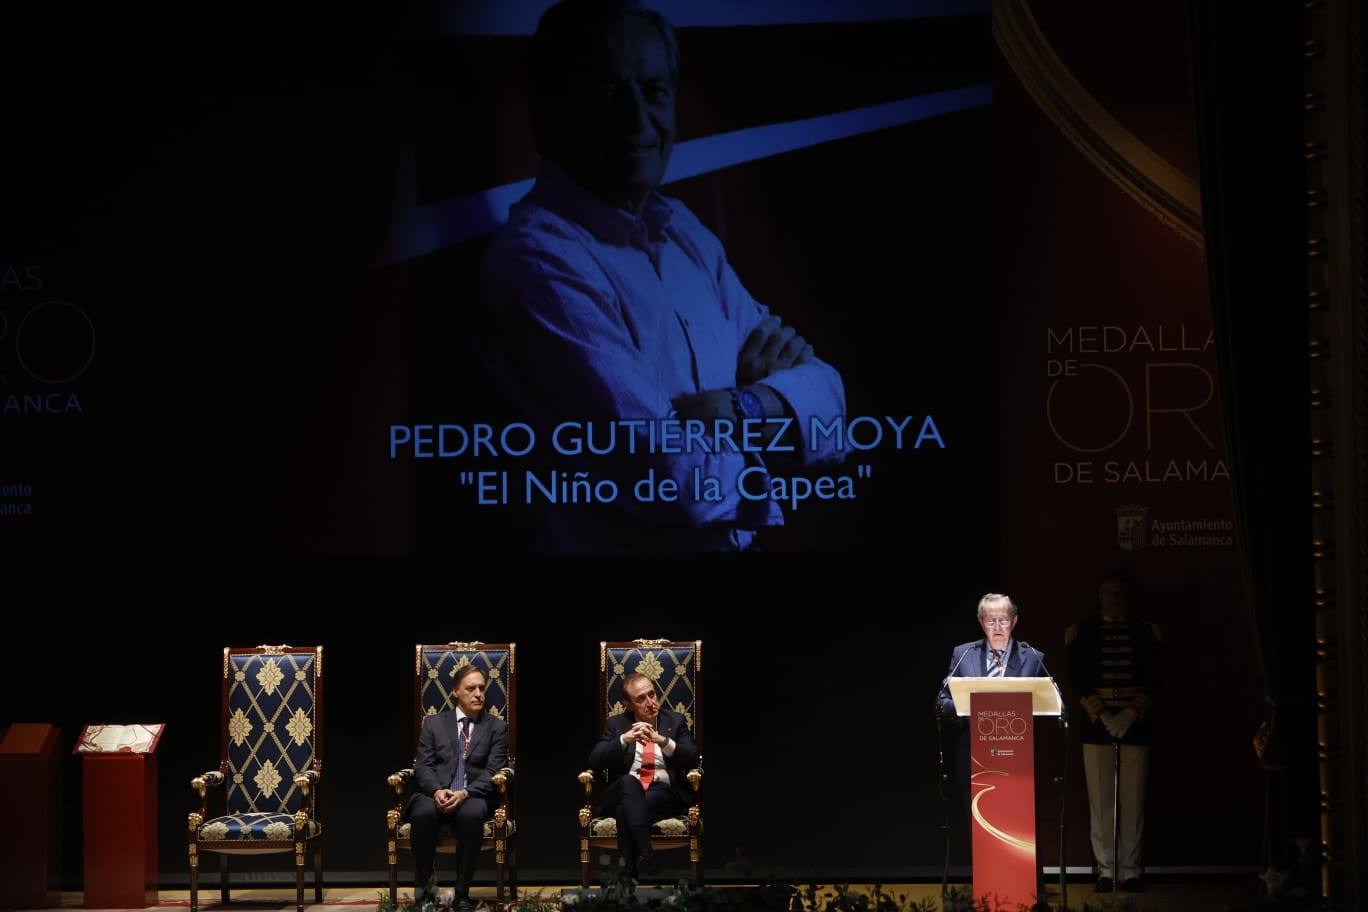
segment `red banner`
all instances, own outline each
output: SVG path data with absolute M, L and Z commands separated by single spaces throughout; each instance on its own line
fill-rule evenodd
M 976 901 L 986 897 L 993 908 L 1035 904 L 1037 896 L 1037 866 L 1035 820 L 1034 742 L 1031 694 L 1027 693 L 973 693 L 970 705 L 971 745 L 971 806 L 973 894 Z

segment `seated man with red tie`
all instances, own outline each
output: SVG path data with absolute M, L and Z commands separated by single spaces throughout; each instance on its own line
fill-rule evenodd
M 685 773 L 696 766 L 700 753 L 683 716 L 661 707 L 654 683 L 644 675 L 635 673 L 626 676 L 623 686 L 628 712 L 609 719 L 605 732 L 590 754 L 590 769 L 607 771 L 608 785 L 598 796 L 595 815 L 616 818 L 619 849 L 624 860 L 624 876 L 636 880 L 640 874 L 652 874 L 658 865 L 650 843 L 652 822 L 678 815 L 696 800 Z
M 508 753 L 507 723 L 483 710 L 487 681 L 483 672 L 472 664 L 457 668 L 451 692 L 457 706 L 424 719 L 414 766 L 415 790 L 405 809 L 404 819 L 411 823 L 411 843 L 415 866 L 415 904 L 437 897 L 425 895 L 433 870 L 440 826 L 450 824 L 457 839 L 454 909 L 470 910 L 469 889 L 481 847 L 483 825 L 500 804 L 491 776 L 506 765 Z

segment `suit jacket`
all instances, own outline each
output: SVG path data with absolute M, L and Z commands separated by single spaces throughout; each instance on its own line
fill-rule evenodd
M 985 677 L 987 673 L 987 640 L 981 639 L 956 646 L 952 652 L 948 677 Z M 969 783 L 969 764 L 970 744 L 966 721 L 956 716 L 953 700 L 950 695 L 947 680 L 938 697 L 938 707 L 942 718 L 952 720 L 959 732 L 957 750 L 956 779 L 962 783 Z M 1012 639 L 1004 677 L 1037 677 L 1046 675 L 1043 662 L 1043 654 L 1031 648 L 1024 648 L 1020 640 Z
M 460 739 L 456 711 L 449 709 L 428 717 L 423 722 L 414 764 L 414 792 L 405 808 L 405 817 L 418 793 L 432 797 L 437 790 L 448 788 L 456 772 Z M 491 810 L 497 805 L 498 792 L 492 781 L 493 774 L 506 766 L 508 755 L 507 724 L 487 712 L 482 712 L 470 727 L 470 744 L 465 761 L 467 790 L 470 796 L 487 799 Z
M 699 749 L 682 715 L 661 707 L 657 717 L 656 728 L 659 733 L 673 740 L 676 746 L 673 754 L 666 758 L 665 765 L 670 777 L 670 787 L 686 808 L 696 802 L 696 796 L 686 777 L 687 772 L 696 767 L 699 759 Z M 605 770 L 609 782 L 629 772 L 634 761 L 636 745 L 622 746 L 620 737 L 629 730 L 636 720 L 634 715 L 630 711 L 609 719 L 604 733 L 591 752 L 589 764 L 593 771 Z M 598 807 L 595 812 L 600 816 L 612 816 L 606 808 Z

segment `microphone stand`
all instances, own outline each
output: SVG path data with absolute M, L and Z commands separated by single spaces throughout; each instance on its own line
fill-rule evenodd
M 1061 910 L 1067 910 L 1066 819 L 1066 807 L 1069 745 L 1068 740 L 1068 725 L 1067 707 L 1057 682 L 1045 664 L 1044 653 L 1021 640 L 1021 645 L 1030 649 L 1039 657 L 1042 669 L 1050 679 L 1055 690 L 1060 710 L 1058 720 L 1061 735 L 1062 753 L 1061 775 L 1054 780 L 1059 789 L 1059 876 L 1061 900 L 1060 905 Z
M 1119 738 L 1113 736 L 1112 740 L 1114 760 L 1113 807 L 1113 890 L 1119 890 L 1121 881 L 1119 864 L 1120 850 L 1121 821 L 1120 788 L 1121 743 Z
M 948 872 L 950 856 L 949 819 L 948 797 L 946 786 L 947 775 L 944 755 L 943 716 L 941 697 L 958 668 L 971 649 L 965 649 L 943 681 L 934 701 L 934 715 L 936 723 L 939 773 L 938 782 L 942 813 L 941 825 L 943 845 L 943 868 L 941 900 L 943 905 L 948 891 Z

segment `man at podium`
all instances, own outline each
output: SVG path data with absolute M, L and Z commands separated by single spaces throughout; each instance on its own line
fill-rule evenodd
M 1018 621 L 1018 608 L 1007 595 L 990 593 L 980 599 L 977 610 L 978 622 L 984 634 L 983 638 L 958 645 L 952 651 L 948 675 L 939 695 L 938 702 L 942 715 L 948 718 L 956 718 L 955 710 L 948 686 L 950 677 L 1031 677 L 1044 675 L 1043 653 L 1014 639 L 1013 634 Z M 968 740 L 962 739 L 963 752 L 962 757 L 967 782 Z
M 978 603 L 977 616 L 984 638 L 957 645 L 952 651 L 948 673 L 938 696 L 937 704 L 941 717 L 958 728 L 956 754 L 955 781 L 962 786 L 965 820 L 969 813 L 968 793 L 970 781 L 970 738 L 966 720 L 957 716 L 948 685 L 951 677 L 1033 677 L 1045 675 L 1043 653 L 1014 638 L 1013 634 L 1018 622 L 1018 608 L 1008 595 L 990 593 L 983 596 Z

